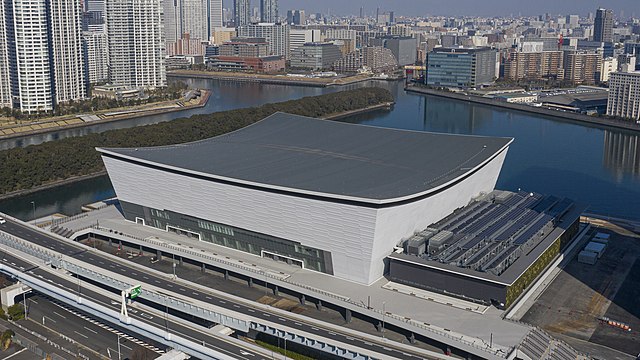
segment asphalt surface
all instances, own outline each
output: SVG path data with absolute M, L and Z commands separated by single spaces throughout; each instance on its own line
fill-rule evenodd
M 139 309 L 134 312 L 130 312 L 129 316 L 160 329 L 166 328 L 173 334 L 203 345 L 207 347 L 238 359 L 267 360 L 267 358 L 251 350 L 239 347 L 234 344 L 227 343 L 217 338 L 185 326 L 176 322 L 170 318 L 158 317 L 145 313 Z M 77 292 L 78 288 L 77 282 L 68 280 L 57 275 L 41 269 L 34 265 L 5 252 L 0 254 L 3 263 L 21 271 L 28 273 L 51 283 L 72 292 Z M 86 288 L 81 289 L 82 298 L 89 299 L 101 305 L 116 311 L 120 312 L 120 303 L 113 301 L 109 298 Z M 4 226 L 0 224 L 0 230 L 5 230 Z
M 88 252 L 84 249 L 54 237 L 12 221 L 8 219 L 5 224 L 0 225 L 1 230 L 20 238 L 50 249 L 61 254 L 75 258 L 109 271 L 133 278 L 137 281 L 170 291 L 188 296 L 194 299 L 236 312 L 246 314 L 255 318 L 293 328 L 297 328 L 303 331 L 339 342 L 366 349 L 394 358 L 405 359 L 423 359 L 423 356 L 408 353 L 404 350 L 395 349 L 387 345 L 372 343 L 368 340 L 358 338 L 294 320 L 286 318 L 281 315 L 264 311 L 264 308 L 252 307 L 235 303 L 228 299 L 209 294 L 203 294 L 202 291 L 179 285 L 169 280 L 113 260 L 93 252 Z M 77 289 L 77 284 L 73 284 L 69 289 Z M 38 272 L 45 272 L 41 270 L 34 270 Z
M 103 356 L 117 359 L 118 349 L 118 337 L 120 337 L 120 344 L 121 358 L 131 358 L 135 351 L 150 352 L 152 345 L 146 348 L 140 340 L 124 334 L 120 331 L 91 319 L 67 308 L 67 306 L 57 304 L 49 298 L 41 295 L 27 297 L 27 313 L 31 321 L 37 322 L 42 325 L 77 342 Z M 153 352 L 153 358 L 160 356 L 160 353 Z

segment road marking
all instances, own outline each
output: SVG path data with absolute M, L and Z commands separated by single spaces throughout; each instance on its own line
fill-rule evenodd
M 88 339 L 88 336 L 85 335 L 76 331 L 73 332 L 76 333 L 76 334 L 81 336 L 87 339 Z
M 52 312 L 62 318 L 65 318 L 66 320 L 66 317 L 60 314 L 55 311 Z
M 95 334 L 98 334 L 98 332 L 94 330 L 90 329 L 86 327 L 84 327 L 84 329 L 91 332 Z
M 26 350 L 28 349 L 26 348 L 24 348 L 20 350 L 2 359 L 2 360 L 6 360 L 21 353 Z

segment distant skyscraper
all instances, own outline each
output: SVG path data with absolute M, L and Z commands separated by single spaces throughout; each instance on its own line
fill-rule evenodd
M 107 36 L 105 31 L 85 31 L 83 34 L 83 40 L 85 51 L 85 60 L 89 83 L 94 84 L 106 81 L 109 75 L 108 68 L 108 45 Z
M 182 0 L 163 0 L 164 19 L 165 41 L 168 43 L 174 42 L 181 38 L 183 33 L 182 28 Z
M 306 20 L 305 11 L 303 10 L 288 10 L 287 13 L 287 23 L 290 24 L 298 25 L 302 25 L 306 24 Z
M 49 0 L 51 28 L 49 32 L 52 40 L 51 48 L 53 55 L 54 82 L 55 98 L 56 103 L 60 103 L 87 98 L 87 80 L 85 72 L 82 39 L 82 5 L 80 1 L 58 0 Z
M 613 42 L 613 10 L 601 8 L 597 10 L 595 19 L 594 28 L 594 41 L 601 42 Z
M 215 28 L 224 26 L 223 11 L 223 0 L 209 0 L 209 35 L 211 36 L 213 33 Z
M 26 113 L 33 113 L 53 110 L 55 103 L 84 99 L 86 95 L 86 83 L 81 35 L 82 27 L 82 2 L 55 0 L 15 0 L 2 2 L 0 12 L 0 105 L 19 109 Z
M 250 0 L 234 0 L 234 26 L 238 27 L 250 24 Z
M 260 0 L 260 8 L 261 22 L 274 23 L 279 21 L 278 14 L 278 0 Z
M 189 34 L 191 39 L 198 39 L 202 41 L 208 41 L 209 37 L 208 16 L 208 0 L 182 0 L 182 34 Z
M 109 46 L 110 79 L 114 84 L 128 86 L 148 88 L 153 88 L 166 86 L 166 72 L 164 64 L 165 47 L 162 11 L 162 0 L 107 0 L 106 15 L 106 24 Z
M 10 8 L 3 2 L 0 6 L 0 108 L 12 108 L 13 106 L 12 95 L 11 88 L 12 90 L 9 66 L 10 47 L 8 46 L 11 35 L 8 33 L 12 33 L 13 22 L 8 20 L 5 14 L 5 7 Z

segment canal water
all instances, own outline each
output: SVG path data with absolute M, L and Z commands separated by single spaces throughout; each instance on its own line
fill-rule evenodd
M 570 198 L 589 206 L 589 211 L 607 216 L 640 219 L 640 140 L 637 134 L 620 130 L 608 130 L 564 122 L 553 118 L 430 96 L 409 94 L 404 91 L 402 82 L 374 82 L 376 86 L 386 87 L 395 95 L 396 103 L 392 111 L 372 113 L 354 116 L 344 121 L 393 128 L 450 133 L 512 137 L 516 139 L 510 149 L 497 185 L 498 189 L 532 191 Z M 317 88 L 230 82 L 214 80 L 188 79 L 188 83 L 193 86 L 212 89 L 213 93 L 208 105 L 201 109 L 137 119 L 127 123 L 119 123 L 118 127 L 159 122 L 197 113 L 207 113 L 287 100 L 341 90 L 337 88 Z M 0 210 L 23 219 L 32 219 L 34 212 L 37 218 L 56 212 L 71 214 L 79 212 L 82 205 L 115 195 L 107 177 L 101 177 L 53 189 L 0 202 Z M 105 125 L 91 131 L 104 131 L 117 125 Z M 371 83 L 350 86 L 365 86 Z

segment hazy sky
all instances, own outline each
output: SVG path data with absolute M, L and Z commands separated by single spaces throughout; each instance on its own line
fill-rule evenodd
M 286 14 L 287 9 L 305 9 L 308 13 L 315 12 L 327 13 L 329 8 L 332 13 L 358 15 L 360 6 L 363 6 L 366 14 L 373 14 L 377 6 L 386 10 L 393 10 L 398 15 L 473 15 L 486 16 L 518 14 L 527 15 L 535 15 L 544 13 L 559 14 L 576 14 L 585 15 L 601 7 L 613 9 L 616 16 L 620 15 L 620 11 L 624 11 L 624 16 L 640 16 L 640 0 L 279 0 L 280 15 Z M 233 0 L 225 0 L 225 6 L 230 7 Z M 252 6 L 259 6 L 259 0 L 252 0 Z

